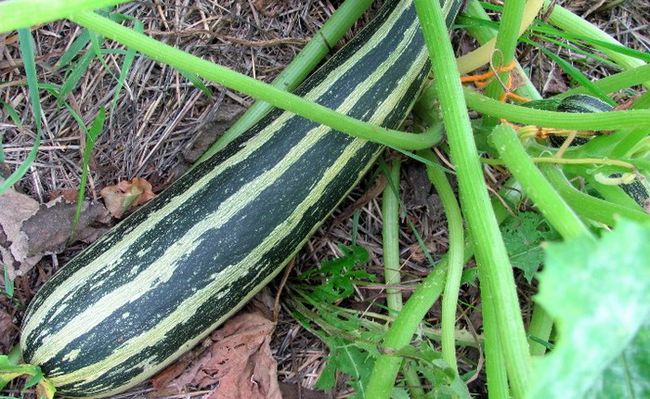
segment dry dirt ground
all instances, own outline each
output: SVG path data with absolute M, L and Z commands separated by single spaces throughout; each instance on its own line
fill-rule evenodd
M 208 97 L 172 68 L 137 56 L 113 110 L 108 113 L 105 129 L 95 145 L 90 164 L 91 170 L 86 198 L 98 202 L 101 188 L 136 177 L 144 177 L 158 193 L 175 180 L 197 156 L 252 100 L 238 93 L 210 84 L 213 97 Z M 142 20 L 146 33 L 167 43 L 269 83 L 296 54 L 342 1 L 334 0 L 283 1 L 273 0 L 155 0 L 151 2 L 133 2 L 120 7 L 118 11 Z M 42 91 L 44 139 L 33 166 L 15 188 L 40 203 L 49 201 L 55 192 L 78 189 L 81 170 L 81 155 L 86 141 L 70 112 L 56 104 L 56 99 Z M 370 251 L 369 271 L 381 273 L 381 199 L 382 179 L 372 172 L 341 206 L 332 219 L 310 241 L 295 261 L 295 270 L 304 270 L 340 254 L 336 244 L 351 242 L 352 211 L 359 209 L 359 243 Z M 22 125 L 18 126 L 5 110 L 0 111 L 0 132 L 5 158 L 1 171 L 12 171 L 25 158 L 33 143 L 35 132 L 16 34 L 0 35 L 0 99 L 15 108 Z M 325 346 L 282 310 L 279 317 L 271 348 L 278 363 L 278 377 L 281 382 L 312 388 L 322 369 L 327 353 Z M 650 45 L 648 34 L 649 8 L 646 0 L 597 1 L 573 1 L 566 5 L 632 47 L 648 52 Z M 414 222 L 434 256 L 444 254 L 447 244 L 444 215 L 419 166 L 407 162 L 403 170 L 400 185 L 408 219 Z M 27 274 L 16 279 L 16 302 L 0 297 L 0 317 L 4 322 L 0 340 L 4 351 L 15 342 L 24 308 L 40 285 L 58 268 L 87 244 L 69 244 L 60 254 L 46 256 Z M 116 85 L 113 74 L 118 74 L 123 55 L 107 53 L 105 66 L 94 59 L 82 75 L 78 85 L 67 97 L 69 104 L 88 124 L 101 105 L 110 111 Z M 42 82 L 61 84 L 65 77 L 56 62 L 80 33 L 80 28 L 69 22 L 60 21 L 33 29 L 37 59 L 38 78 Z M 534 83 L 544 94 L 565 90 L 568 80 L 553 63 L 538 52 L 522 49 L 526 55 L 520 60 L 531 72 Z M 408 224 L 404 222 L 400 239 L 406 295 L 430 269 Z M 469 287 L 461 291 L 461 326 L 480 330 L 480 313 L 477 288 Z M 357 306 L 383 300 L 383 289 L 378 285 L 358 292 L 363 299 Z M 479 353 L 467 348 L 459 357 L 469 365 L 477 361 Z M 588 72 L 594 79 L 611 73 L 606 67 L 594 66 Z M 457 34 L 458 51 L 469 48 L 472 41 Z M 358 30 L 369 19 L 380 2 L 360 20 L 352 31 Z M 438 322 L 439 309 L 434 307 L 427 318 L 434 325 Z M 128 395 L 139 396 L 152 392 L 146 387 Z M 122 47 L 106 40 L 103 48 L 118 49 Z M 342 384 L 334 396 L 346 395 Z M 281 282 L 274 281 L 271 290 L 274 294 Z M 527 313 L 529 304 L 523 303 L 523 311 Z

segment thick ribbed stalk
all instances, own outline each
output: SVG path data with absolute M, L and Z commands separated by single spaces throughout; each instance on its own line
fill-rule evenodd
M 564 239 L 572 239 L 584 235 L 591 235 L 589 230 L 537 168 L 526 152 L 513 128 L 509 125 L 502 124 L 495 127 L 490 137 L 493 145 L 497 150 L 502 161 L 503 160 L 510 171 L 520 184 L 527 195 L 534 203 L 551 225 L 560 233 Z
M 523 397 L 527 388 L 530 371 L 530 356 L 517 296 L 513 273 L 498 225 L 492 209 L 478 156 L 469 118 L 462 96 L 462 89 L 450 41 L 438 40 L 445 35 L 446 29 L 439 3 L 422 0 L 416 0 L 415 5 L 419 16 L 432 63 L 435 79 L 434 84 L 437 88 L 452 159 L 456 169 L 462 207 L 475 250 L 482 287 L 488 286 L 492 299 L 488 298 L 488 302 L 495 310 L 497 331 L 513 394 L 517 398 Z
M 332 15 L 305 46 L 272 82 L 272 86 L 291 92 L 309 75 L 329 52 L 334 45 L 342 38 L 349 29 L 368 8 L 372 4 L 372 0 L 346 0 Z M 197 163 L 205 160 L 239 136 L 274 108 L 269 102 L 257 101 L 250 107 L 246 111 L 202 156 Z
M 400 270 L 399 243 L 399 192 L 400 170 L 400 160 L 396 159 L 391 162 L 387 172 L 388 183 L 383 193 L 382 206 L 382 228 L 384 271 L 384 276 L 386 287 L 386 299 L 388 307 L 388 312 L 390 316 L 394 317 L 402 310 L 402 298 L 400 289 L 398 287 L 401 282 Z
M 463 92 L 468 107 L 485 115 L 504 118 L 511 122 L 536 126 L 580 130 L 616 130 L 630 128 L 650 128 L 650 110 L 639 110 L 617 111 L 594 113 L 567 113 L 541 110 L 504 103 L 490 98 L 468 88 L 464 88 Z

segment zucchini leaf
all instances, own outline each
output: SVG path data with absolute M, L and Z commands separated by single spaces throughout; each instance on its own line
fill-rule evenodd
M 554 350 L 548 355 L 536 361 L 535 368 L 536 381 L 527 397 L 531 399 L 560 397 L 575 398 L 633 398 L 650 397 L 649 317 L 650 313 L 650 226 L 622 220 L 612 232 L 605 233 L 598 241 L 583 237 L 563 243 L 548 245 L 545 270 L 539 274 L 540 289 L 536 299 L 556 321 L 558 340 Z

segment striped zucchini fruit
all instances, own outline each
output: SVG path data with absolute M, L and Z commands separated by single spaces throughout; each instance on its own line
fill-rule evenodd
M 183 354 L 241 307 L 282 269 L 373 163 L 383 147 L 336 131 L 287 112 L 276 110 L 208 160 L 198 165 L 149 203 L 123 221 L 72 260 L 42 287 L 28 307 L 21 339 L 24 360 L 40 366 L 62 395 L 77 397 L 102 397 L 120 392 L 145 380 Z M 367 27 L 296 90 L 299 95 L 359 119 L 389 127 L 399 127 L 419 93 L 428 70 L 427 53 L 411 0 L 390 0 Z M 445 3 L 449 24 L 458 11 L 460 0 Z
M 521 104 L 524 106 L 537 109 L 552 111 L 575 113 L 607 112 L 613 110 L 613 107 L 600 99 L 590 95 L 582 94 L 573 94 L 560 99 L 552 99 L 536 100 Z M 565 137 L 551 135 L 548 142 L 554 147 L 559 147 L 565 142 Z M 576 137 L 572 142 L 572 146 L 583 145 L 590 140 L 584 137 Z

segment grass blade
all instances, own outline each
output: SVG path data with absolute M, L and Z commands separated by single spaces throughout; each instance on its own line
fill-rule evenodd
M 203 82 L 198 76 L 192 73 L 189 73 L 182 70 L 178 70 L 181 74 L 184 77 L 189 81 L 197 88 L 210 98 L 212 98 L 213 95 L 211 91 Z
M 90 40 L 90 32 L 86 29 L 82 29 L 81 34 L 74 40 L 70 46 L 61 57 L 57 63 L 57 69 L 63 68 L 67 66 L 86 46 Z
M 111 114 L 115 111 L 119 97 L 120 92 L 122 88 L 130 70 L 135 57 L 136 52 L 134 48 L 128 47 L 127 51 L 120 69 L 120 74 L 116 86 L 114 90 L 114 94 L 111 106 Z M 144 25 L 140 20 L 133 18 L 134 28 L 137 32 L 144 33 Z
M 67 96 L 70 93 L 76 88 L 82 76 L 86 71 L 94 55 L 93 51 L 87 50 L 77 63 L 72 69 L 66 78 L 59 91 L 57 95 L 58 98 L 57 103 L 58 107 L 62 105 L 63 101 Z
M 592 94 L 600 99 L 613 106 L 617 104 L 608 97 L 606 93 L 596 85 L 578 69 L 562 58 L 535 42 L 527 39 L 523 39 L 526 43 L 536 47 L 555 62 L 572 78 L 585 88 Z
M 87 132 L 85 145 L 83 153 L 82 164 L 82 172 L 79 190 L 78 193 L 75 213 L 72 224 L 72 230 L 70 238 L 70 241 L 73 241 L 76 233 L 76 229 L 78 225 L 86 187 L 88 175 L 90 157 L 96 140 L 103 130 L 105 118 L 105 110 L 102 106 Z
M 4 268 L 4 286 L 6 294 L 9 298 L 12 298 L 14 293 L 14 283 L 11 279 L 9 275 L 8 269 L 8 265 L 4 265 L 3 270 Z
M 33 146 L 25 160 L 19 166 L 7 179 L 0 184 L 0 195 L 22 178 L 36 158 L 41 141 L 42 133 L 41 111 L 37 77 L 35 64 L 34 49 L 32 41 L 31 31 L 27 29 L 18 29 L 20 54 L 23 59 L 32 111 L 37 132 Z
M 14 124 L 19 127 L 22 127 L 22 122 L 20 117 L 12 105 L 2 100 L 0 100 L 0 104 L 2 104 L 4 112 L 9 116 Z

